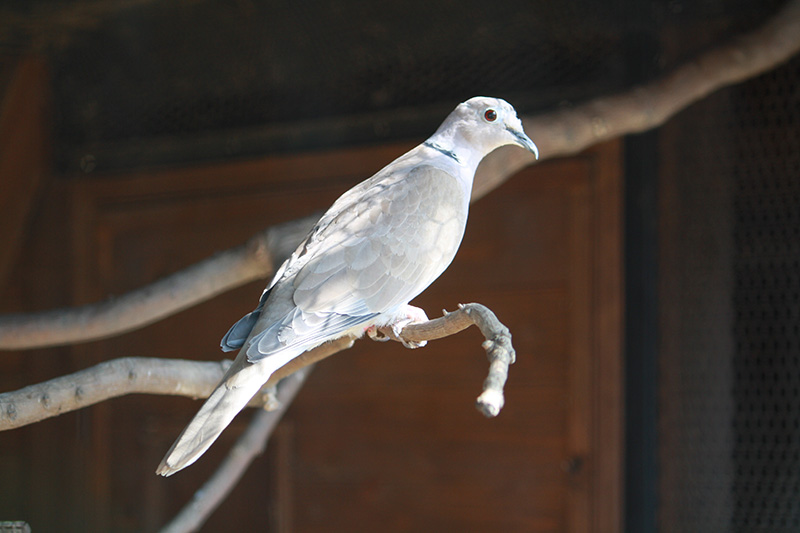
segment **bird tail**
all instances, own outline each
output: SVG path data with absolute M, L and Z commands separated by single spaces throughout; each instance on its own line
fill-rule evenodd
M 192 464 L 210 447 L 238 413 L 258 391 L 266 380 L 257 379 L 247 380 L 238 387 L 229 387 L 228 380 L 224 380 L 214 391 L 171 447 L 158 467 L 156 473 L 165 476 L 169 476 Z
M 188 425 L 182 432 L 167 453 L 156 471 L 159 475 L 169 476 L 192 464 L 210 447 L 238 413 L 248 404 L 250 400 L 269 379 L 274 372 L 304 351 L 303 347 L 298 347 L 293 350 L 286 350 L 254 364 L 247 362 L 245 354 L 241 353 L 228 370 L 220 383 Z

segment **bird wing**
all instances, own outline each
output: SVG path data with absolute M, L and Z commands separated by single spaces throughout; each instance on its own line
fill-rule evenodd
M 291 283 L 294 310 L 253 338 L 247 352 L 249 362 L 256 362 L 272 354 L 297 345 L 312 346 L 343 335 L 361 325 L 372 322 L 380 315 L 408 302 L 422 291 L 445 270 L 452 260 L 463 236 L 467 217 L 468 199 L 461 183 L 449 173 L 431 165 L 418 165 L 405 172 L 396 172 L 380 176 L 356 194 L 347 194 L 334 204 L 296 253 L 278 284 Z

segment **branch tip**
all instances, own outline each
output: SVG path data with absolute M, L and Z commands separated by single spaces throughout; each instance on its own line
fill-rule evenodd
M 476 408 L 487 417 L 490 418 L 496 417 L 499 413 L 504 405 L 504 396 L 502 391 L 499 391 L 490 389 L 485 391 L 476 399 Z
M 485 340 L 482 344 L 490 364 L 488 375 L 484 382 L 483 391 L 477 402 L 478 409 L 485 415 L 489 417 L 497 416 L 504 405 L 503 388 L 507 378 L 509 365 L 515 362 L 515 351 L 511 342 L 511 334 L 508 328 L 500 322 L 492 311 L 483 305 L 475 303 L 459 304 L 454 312 L 444 311 L 444 317 L 420 323 L 406 325 L 397 335 L 390 327 L 384 328 L 388 337 L 405 344 L 438 339 L 455 334 L 472 325 L 476 325 L 484 336 Z

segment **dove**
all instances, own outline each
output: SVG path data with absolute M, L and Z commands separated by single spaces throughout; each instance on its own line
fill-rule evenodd
M 454 259 L 465 231 L 473 179 L 480 160 L 501 145 L 518 145 L 538 156 L 538 148 L 525 132 L 514 108 L 503 99 L 477 96 L 457 105 L 431 137 L 339 197 L 280 268 L 262 294 L 256 309 L 235 323 L 221 341 L 223 351 L 240 350 L 222 380 L 167 453 L 156 472 L 167 477 L 194 463 L 209 447 L 277 370 L 304 352 L 339 337 L 377 336 L 377 328 L 390 328 L 397 335 L 405 325 L 428 320 L 423 310 L 408 304 L 440 276 Z

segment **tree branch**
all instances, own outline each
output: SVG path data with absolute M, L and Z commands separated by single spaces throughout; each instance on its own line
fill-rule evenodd
M 751 78 L 779 66 L 800 51 L 800 0 L 791 0 L 760 27 L 696 57 L 652 82 L 615 95 L 598 98 L 575 107 L 523 118 L 524 129 L 538 146 L 541 160 L 577 153 L 595 144 L 629 134 L 638 133 L 661 126 L 677 113 L 715 91 Z M 529 152 L 505 146 L 487 157 L 481 165 L 473 189 L 472 200 L 477 199 L 494 189 L 521 169 L 535 161 Z
M 515 351 L 511 343 L 511 333 L 497 318 L 493 312 L 481 304 L 471 303 L 469 304 L 460 304 L 457 310 L 449 313 L 445 311 L 444 317 L 417 324 L 411 324 L 403 328 L 397 336 L 390 328 L 382 328 L 381 331 L 386 337 L 396 341 L 417 342 L 439 339 L 455 334 L 473 325 L 477 326 L 486 339 L 482 346 L 486 350 L 490 365 L 489 373 L 483 385 L 483 391 L 476 401 L 476 406 L 486 417 L 493 417 L 498 415 L 504 404 L 503 388 L 507 379 L 509 365 L 515 362 Z
M 0 394 L 0 430 L 13 429 L 91 405 L 112 398 L 132 393 L 144 393 L 200 397 L 207 397 L 219 382 L 231 361 L 207 362 L 139 357 L 127 357 L 104 362 L 86 369 L 14 391 Z
M 319 218 L 312 216 L 269 228 L 253 236 L 246 244 L 227 250 L 150 284 L 116 298 L 78 307 L 31 313 L 0 316 L 0 349 L 11 350 L 36 348 L 71 344 L 110 337 L 143 327 L 251 281 L 268 276 L 294 249 Z
M 14 391 L 0 394 L 0 431 L 17 428 L 119 396 L 136 393 L 185 396 L 195 398 L 207 398 L 221 379 L 231 361 L 227 360 L 220 363 L 138 357 L 127 357 L 104 362 L 83 370 Z M 475 323 L 487 339 L 483 345 L 491 362 L 489 374 L 484 384 L 484 392 L 478 400 L 479 409 L 487 416 L 497 416 L 503 404 L 502 389 L 507 377 L 508 365 L 514 361 L 514 353 L 509 332 L 489 309 L 479 304 L 467 304 L 441 318 L 405 327 L 395 339 L 417 342 L 442 338 L 456 333 Z M 351 338 L 341 338 L 304 353 L 274 373 L 260 394 L 256 395 L 249 405 L 255 407 L 269 405 L 269 390 L 282 379 L 310 365 L 352 346 L 355 341 Z
M 0 431 L 17 428 L 113 398 L 134 393 L 184 396 L 194 398 L 207 398 L 218 384 L 232 361 L 208 362 L 140 357 L 127 357 L 107 361 L 77 372 L 17 390 L 0 394 Z M 249 405 L 255 407 L 264 407 L 268 402 L 268 390 L 284 377 L 319 360 L 352 346 L 353 339 L 339 339 L 305 353 L 295 361 L 276 372 L 265 386 L 264 393 L 255 396 Z
M 573 108 L 524 118 L 525 128 L 538 145 L 542 160 L 576 153 L 594 144 L 627 134 L 641 132 L 661 125 L 676 113 L 718 89 L 752 77 L 775 67 L 800 51 L 800 0 L 791 0 L 772 18 L 759 28 L 698 57 L 655 81 L 619 94 L 596 99 Z M 98 339 L 137 329 L 252 280 L 266 277 L 274 272 L 274 265 L 288 256 L 316 220 L 310 217 L 265 230 L 254 237 L 247 245 L 234 248 L 116 299 L 80 307 L 25 314 L 0 316 L 0 349 L 11 350 L 61 345 Z M 472 194 L 473 201 L 488 193 L 522 168 L 534 162 L 531 154 L 523 150 L 505 147 L 488 156 L 478 169 Z

